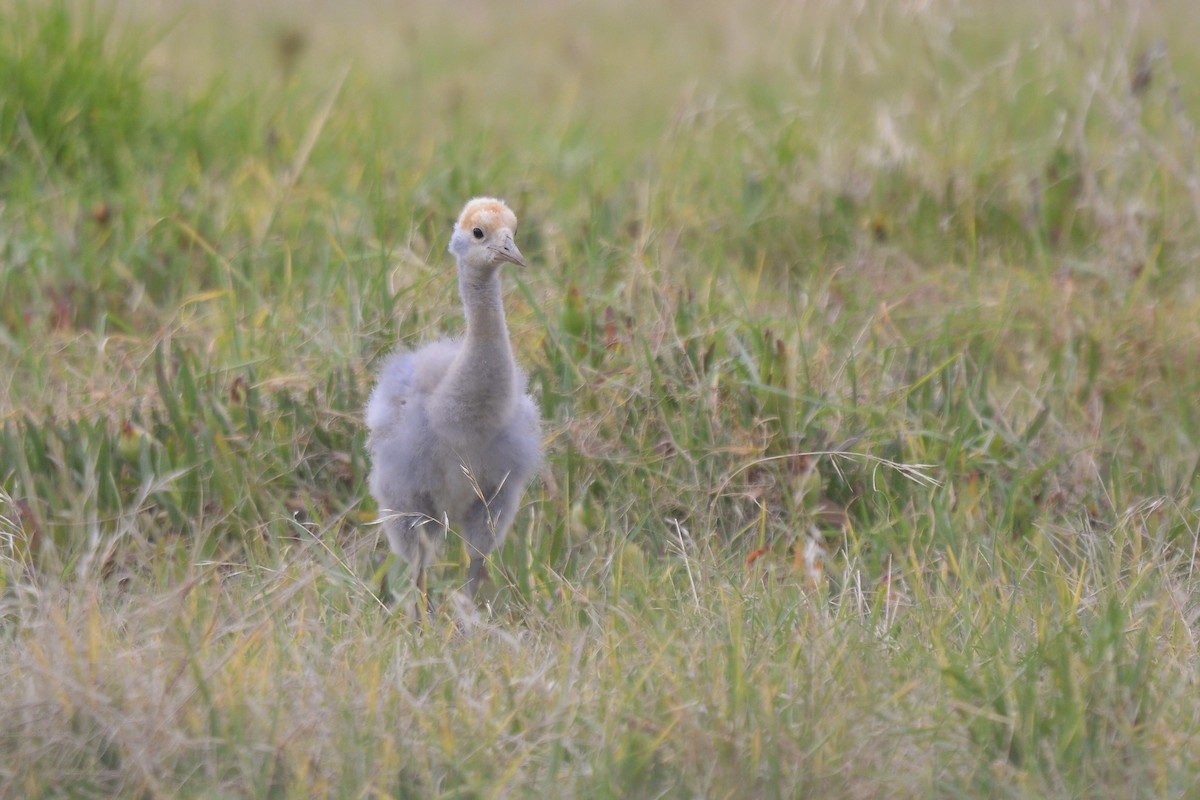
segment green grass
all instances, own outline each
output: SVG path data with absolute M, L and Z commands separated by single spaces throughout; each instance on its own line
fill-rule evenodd
M 1199 27 L 1187 4 L 908 3 L 640 7 L 633 3 L 443 6 L 182 4 L 162 15 L 134 6 L 0 0 L 0 676 L 0 797 L 137 797 L 1193 797 L 1200 789 L 1196 559 L 1200 534 L 1200 174 L 1193 130 L 1200 111 Z M 445 235 L 465 198 L 503 195 L 521 218 L 517 239 L 532 266 L 506 275 L 510 329 L 546 416 L 548 459 L 475 607 L 454 599 L 463 554 L 451 546 L 433 579 L 445 606 L 421 629 L 379 594 L 383 575 L 394 577 L 366 490 L 361 408 L 383 354 L 462 326 Z

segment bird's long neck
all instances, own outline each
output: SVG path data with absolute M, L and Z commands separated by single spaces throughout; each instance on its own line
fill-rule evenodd
M 501 287 L 498 270 L 483 276 L 460 270 L 460 291 L 467 323 L 466 339 L 465 344 L 468 350 L 476 350 L 480 356 L 485 356 L 494 351 L 497 356 L 505 357 L 505 363 L 511 363 L 511 354 L 503 306 Z
M 448 426 L 460 434 L 484 433 L 505 423 L 515 404 L 515 370 L 503 308 L 501 286 L 497 271 L 482 276 L 460 268 L 460 290 L 467 322 L 465 339 L 449 373 L 437 391 L 441 413 Z

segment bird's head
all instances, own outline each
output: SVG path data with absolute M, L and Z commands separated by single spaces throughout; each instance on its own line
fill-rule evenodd
M 517 223 L 516 216 L 502 200 L 483 197 L 470 200 L 464 208 L 455 226 L 448 249 L 458 259 L 459 265 L 480 270 L 493 271 L 506 262 L 525 267 L 526 261 L 513 241 Z

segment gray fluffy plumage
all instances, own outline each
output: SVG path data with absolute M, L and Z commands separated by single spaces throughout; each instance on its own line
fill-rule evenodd
M 365 411 L 372 468 L 369 482 L 391 550 L 414 566 L 417 588 L 425 594 L 425 570 L 434 562 L 448 525 L 466 541 L 470 557 L 467 587 L 473 597 L 482 578 L 484 557 L 503 542 L 521 501 L 526 486 L 542 459 L 540 413 L 535 401 L 526 391 L 526 379 L 513 358 L 504 315 L 499 272 L 503 263 L 525 264 L 513 240 L 517 219 L 502 201 L 478 197 L 466 205 L 453 231 L 449 249 L 456 257 L 467 330 L 461 340 L 438 340 L 414 351 L 399 350 L 385 360 Z

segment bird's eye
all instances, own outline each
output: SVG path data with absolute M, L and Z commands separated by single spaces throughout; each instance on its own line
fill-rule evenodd
M 480 240 L 484 238 L 484 233 L 481 228 L 477 227 L 472 229 L 472 234 L 476 240 Z

